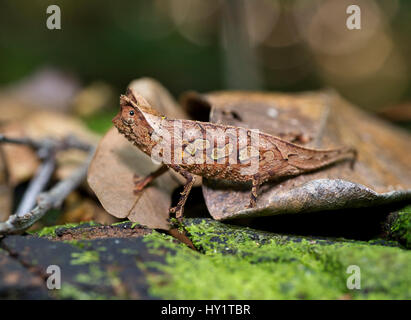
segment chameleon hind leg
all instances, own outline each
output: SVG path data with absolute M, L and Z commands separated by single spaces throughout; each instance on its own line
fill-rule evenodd
M 194 176 L 190 173 L 179 166 L 177 165 L 170 165 L 170 167 L 178 173 L 182 175 L 186 180 L 183 191 L 180 194 L 180 198 L 176 206 L 169 209 L 171 214 L 175 214 L 175 216 L 180 222 L 182 219 L 184 210 L 184 206 L 188 197 L 189 194 L 195 182 L 195 176 Z
M 133 191 L 135 195 L 137 195 L 150 183 L 158 177 L 160 176 L 168 170 L 168 167 L 165 165 L 163 165 L 156 170 L 148 175 L 144 177 L 139 177 L 135 175 L 134 178 L 134 184 L 135 186 Z
M 252 187 L 250 195 L 250 201 L 246 208 L 255 208 L 258 195 L 258 193 L 259 189 L 262 183 L 262 180 L 259 175 L 255 175 L 252 179 Z

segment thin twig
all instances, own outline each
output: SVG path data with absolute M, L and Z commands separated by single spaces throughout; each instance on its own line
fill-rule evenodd
M 7 137 L 2 134 L 0 134 L 0 143 L 8 143 L 25 145 L 29 146 L 36 150 L 41 148 L 43 145 L 41 142 L 33 140 L 29 138 L 13 138 Z
M 36 173 L 24 195 L 22 200 L 16 213 L 10 216 L 7 221 L 0 223 L 0 235 L 19 232 L 28 228 L 41 218 L 48 210 L 59 207 L 70 192 L 74 190 L 85 178 L 89 164 L 94 153 L 94 147 L 80 141 L 73 137 L 68 137 L 60 141 L 51 139 L 46 139 L 38 141 L 27 138 L 10 138 L 0 135 L 0 142 L 7 143 L 21 144 L 29 146 L 36 150 L 39 157 L 44 160 Z M 41 193 L 50 180 L 56 166 L 55 157 L 56 152 L 74 148 L 90 152 L 89 156 L 79 169 L 66 179 L 59 182 L 51 189 L 47 192 Z
M 7 137 L 0 133 L 0 143 L 4 143 L 19 144 L 28 146 L 37 151 L 41 153 L 41 150 L 45 150 L 54 148 L 58 150 L 77 149 L 86 151 L 90 150 L 91 146 L 90 145 L 79 140 L 74 136 L 70 135 L 61 140 L 58 140 L 47 138 L 40 140 L 35 140 L 28 138 L 15 138 Z M 45 157 L 45 155 L 40 155 L 40 157 Z
M 23 215 L 29 211 L 35 206 L 37 197 L 45 188 L 49 182 L 55 169 L 56 165 L 56 160 L 54 156 L 50 156 L 49 158 L 45 159 L 45 161 L 41 163 L 34 177 L 31 181 L 17 209 L 15 215 L 19 216 Z
M 86 151 L 90 150 L 90 145 L 82 142 L 73 136 L 68 136 L 62 140 L 46 139 L 40 141 L 36 141 L 28 139 L 23 139 L 19 142 L 30 142 L 31 146 L 37 149 L 38 158 L 44 159 L 37 171 L 29 186 L 25 192 L 23 197 L 15 214 L 20 216 L 25 214 L 35 206 L 38 195 L 42 192 L 49 182 L 56 167 L 56 159 L 55 154 L 59 151 L 70 149 L 78 149 Z M 11 142 L 10 138 L 8 142 Z M 15 139 L 14 141 L 20 141 Z

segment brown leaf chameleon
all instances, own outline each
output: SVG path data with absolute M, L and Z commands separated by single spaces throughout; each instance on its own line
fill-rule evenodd
M 320 169 L 344 160 L 349 160 L 354 164 L 356 157 L 356 150 L 348 147 L 324 150 L 306 148 L 265 133 L 239 127 L 189 120 L 169 119 L 158 112 L 141 96 L 128 90 L 126 95 L 120 96 L 120 111 L 112 121 L 119 131 L 124 136 L 155 161 L 163 164 L 159 169 L 143 179 L 135 181 L 136 187 L 134 192 L 139 192 L 155 178 L 171 168 L 183 176 L 186 180 L 183 191 L 176 207 L 170 208 L 170 213 L 175 213 L 177 220 L 182 218 L 185 203 L 195 180 L 195 175 L 213 179 L 252 183 L 249 208 L 255 206 L 260 185 L 269 180 L 275 180 L 282 177 L 294 176 Z

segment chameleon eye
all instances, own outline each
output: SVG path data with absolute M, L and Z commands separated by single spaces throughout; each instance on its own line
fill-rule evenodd
M 132 109 L 129 113 L 130 116 L 134 116 L 134 114 L 135 114 L 133 110 Z

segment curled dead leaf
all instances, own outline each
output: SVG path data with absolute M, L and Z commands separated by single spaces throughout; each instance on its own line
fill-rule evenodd
M 134 187 L 133 176 L 136 175 L 143 177 L 154 171 L 157 167 L 146 154 L 136 148 L 119 133 L 116 128 L 112 128 L 103 138 L 100 142 L 89 168 L 87 180 L 89 185 L 96 195 L 107 212 L 118 218 L 127 218 L 134 222 L 137 222 L 150 228 L 169 229 L 168 216 L 168 211 L 171 204 L 171 195 L 174 189 L 178 186 L 178 182 L 167 172 L 158 178 L 142 192 L 137 196 L 133 193 Z
M 179 119 L 187 119 L 187 115 L 176 101 L 172 96 L 167 89 L 154 79 L 150 78 L 141 78 L 131 82 L 129 86 L 130 90 L 135 92 L 141 95 L 153 106 L 162 113 L 172 118 Z
M 307 93 L 296 95 L 269 93 L 237 92 L 219 92 L 205 95 L 191 95 L 191 104 L 197 99 L 202 103 L 208 102 L 212 109 L 209 121 L 249 128 L 255 128 L 298 144 L 322 149 L 346 145 L 355 147 L 359 155 L 355 168 L 351 169 L 349 163 L 342 163 L 314 172 L 263 185 L 255 209 L 244 209 L 249 201 L 250 186 L 231 186 L 218 181 L 204 180 L 203 191 L 207 206 L 212 216 L 217 220 L 272 215 L 283 213 L 305 212 L 377 205 L 403 200 L 411 199 L 411 154 L 406 150 L 411 150 L 411 140 L 409 134 L 352 106 L 333 92 Z

